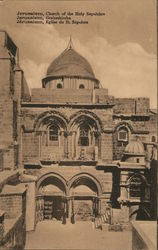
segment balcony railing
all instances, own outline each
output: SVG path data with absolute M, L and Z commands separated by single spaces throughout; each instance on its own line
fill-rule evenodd
M 43 146 L 41 149 L 41 155 L 40 157 L 41 161 L 54 161 L 59 162 L 64 160 L 65 161 L 97 161 L 98 159 L 98 147 L 90 146 L 84 146 L 86 147 L 80 146 L 76 147 L 76 152 L 68 151 L 65 150 L 64 147 L 52 146 Z

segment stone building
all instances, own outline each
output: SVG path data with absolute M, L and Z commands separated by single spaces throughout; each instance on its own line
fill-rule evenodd
M 125 223 L 132 219 L 151 219 L 150 176 L 150 162 L 153 156 L 157 140 L 156 127 L 156 112 L 150 109 L 149 98 L 115 98 L 108 94 L 108 89 L 104 88 L 96 77 L 89 62 L 73 48 L 71 41 L 66 49 L 55 59 L 51 62 L 43 79 L 41 88 L 32 89 L 30 94 L 24 74 L 18 63 L 18 48 L 6 32 L 1 30 L 0 35 L 0 84 L 1 88 L 0 95 L 0 167 L 1 173 L 11 174 L 1 186 L 0 201 L 2 209 L 7 211 L 5 202 L 1 197 L 9 190 L 18 190 L 18 187 L 26 187 L 26 230 L 34 230 L 37 222 L 45 219 L 58 220 L 65 224 L 68 219 L 73 223 L 78 220 L 96 220 L 100 218 L 105 222 L 112 223 L 116 222 Z

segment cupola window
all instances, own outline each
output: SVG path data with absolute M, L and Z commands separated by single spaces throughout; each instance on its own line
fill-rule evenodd
M 89 146 L 89 136 L 88 138 L 89 132 L 89 126 L 84 124 L 80 126 L 80 130 L 79 141 L 79 146 Z
M 49 140 L 52 141 L 57 142 L 58 140 L 58 130 L 59 130 L 57 126 L 56 125 L 52 125 L 49 129 Z
M 85 88 L 84 84 L 80 84 L 79 87 L 79 89 L 84 89 Z
M 62 83 L 58 83 L 57 86 L 58 89 L 62 89 L 63 87 Z

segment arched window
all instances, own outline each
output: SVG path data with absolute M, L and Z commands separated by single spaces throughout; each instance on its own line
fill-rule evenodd
M 62 83 L 58 83 L 57 86 L 58 89 L 62 89 L 63 87 Z
M 125 147 L 128 143 L 129 139 L 128 133 L 128 129 L 126 127 L 122 126 L 118 129 L 117 134 L 117 145 L 123 147 L 121 146 Z
M 54 125 L 53 125 L 49 128 L 49 139 L 50 141 L 54 141 L 57 142 L 58 140 L 58 129 L 59 131 L 58 126 Z
M 129 187 L 129 197 L 132 198 L 144 198 L 145 196 L 145 183 L 143 179 L 142 180 L 141 176 L 137 175 L 134 175 L 134 176 L 130 178 Z
M 88 138 L 89 132 L 89 126 L 86 124 L 82 124 L 80 127 L 79 142 L 79 146 L 89 146 L 89 136 Z
M 80 84 L 79 87 L 79 89 L 84 89 L 85 88 L 84 84 Z

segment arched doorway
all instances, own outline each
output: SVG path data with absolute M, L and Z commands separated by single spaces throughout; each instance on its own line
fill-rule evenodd
M 100 203 L 98 198 L 99 196 L 100 190 L 99 190 L 97 181 L 95 180 L 90 176 L 85 174 L 82 175 L 80 175 L 73 178 L 72 179 L 69 185 L 69 192 L 71 199 L 70 198 L 69 211 L 69 216 L 75 221 L 85 221 L 92 220 L 99 214 L 100 210 Z
M 64 182 L 60 177 L 53 175 L 49 175 L 45 176 L 40 179 L 37 186 L 36 207 L 36 222 L 49 219 L 50 220 L 56 220 L 63 221 L 66 216 L 66 186 Z

